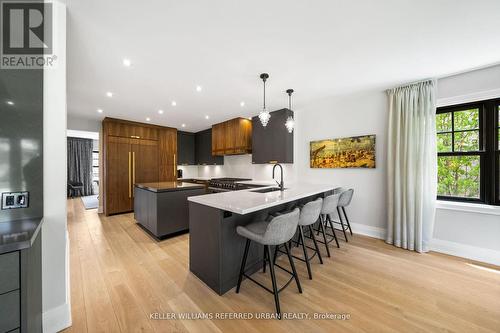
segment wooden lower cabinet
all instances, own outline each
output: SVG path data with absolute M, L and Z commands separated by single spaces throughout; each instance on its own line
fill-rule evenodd
M 177 133 L 176 129 L 154 126 L 148 129 L 146 124 L 140 126 L 135 123 L 115 120 L 105 119 L 103 126 L 104 149 L 103 158 L 103 176 L 104 211 L 106 215 L 118 214 L 132 211 L 134 206 L 134 184 L 176 180 L 176 165 Z M 137 135 L 126 137 L 109 134 L 147 133 L 148 140 Z M 134 126 L 139 127 L 146 127 L 143 129 L 133 129 Z M 127 131 L 117 131 L 125 127 Z M 115 122 L 119 122 L 118 126 Z

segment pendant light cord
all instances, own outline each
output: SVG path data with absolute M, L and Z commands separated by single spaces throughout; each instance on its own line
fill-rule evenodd
M 265 110 L 266 107 L 266 80 L 264 77 L 263 82 L 264 82 L 263 97 L 263 106 Z

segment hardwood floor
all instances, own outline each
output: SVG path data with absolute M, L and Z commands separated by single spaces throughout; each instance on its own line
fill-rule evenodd
M 324 257 L 325 265 L 320 265 L 315 258 L 313 265 L 313 280 L 308 280 L 305 264 L 296 261 L 304 293 L 299 295 L 293 283 L 279 295 L 283 312 L 308 313 L 311 320 L 152 320 L 149 315 L 157 313 L 164 317 L 171 313 L 231 313 L 248 312 L 253 314 L 274 311 L 273 296 L 249 281 L 243 282 L 240 294 L 231 291 L 220 297 L 188 271 L 188 234 L 157 243 L 135 224 L 132 214 L 105 217 L 97 215 L 95 210 L 85 210 L 79 199 L 68 200 L 68 226 L 70 239 L 72 327 L 64 332 L 333 332 L 429 332 L 442 331 L 465 332 L 500 332 L 500 268 L 436 253 L 420 254 L 395 248 L 379 240 L 356 235 L 348 243 L 342 242 L 340 250 L 331 246 L 332 258 Z M 348 320 L 312 320 L 313 313 L 349 314 Z M 260 280 L 270 284 L 269 276 L 256 273 Z M 286 277 L 279 272 L 278 278 L 281 284 Z

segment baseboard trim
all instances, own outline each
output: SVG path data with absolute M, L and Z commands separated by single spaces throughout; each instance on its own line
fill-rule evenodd
M 67 327 L 71 326 L 71 308 L 69 303 L 65 303 L 57 307 L 51 309 L 43 313 L 42 317 L 43 319 L 43 332 L 50 333 L 55 333 L 61 331 Z
M 463 258 L 469 259 L 486 263 L 500 266 L 500 251 L 483 248 L 460 243 L 437 239 L 433 239 L 430 243 L 430 251 L 438 252 Z M 350 223 L 354 233 L 385 240 L 386 231 L 385 228 L 376 227 L 355 223 Z
M 359 234 L 375 238 L 381 239 L 385 239 L 386 232 L 385 228 L 376 227 L 363 224 L 354 223 L 350 223 L 353 233 Z
M 459 243 L 443 240 L 437 239 L 433 239 L 430 245 L 431 251 L 433 251 L 478 261 L 495 265 L 500 266 L 500 251 L 493 250 Z

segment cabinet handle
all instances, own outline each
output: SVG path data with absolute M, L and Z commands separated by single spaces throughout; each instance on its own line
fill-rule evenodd
M 135 152 L 132 152 L 132 161 L 133 165 L 132 163 L 133 170 L 132 175 L 133 179 L 132 182 L 132 186 L 135 187 L 135 178 L 136 174 L 135 161 Z M 134 192 L 132 189 L 132 197 L 134 197 Z
M 131 152 L 128 152 L 128 171 L 129 189 L 129 198 L 131 198 L 131 177 L 132 179 L 131 170 Z

